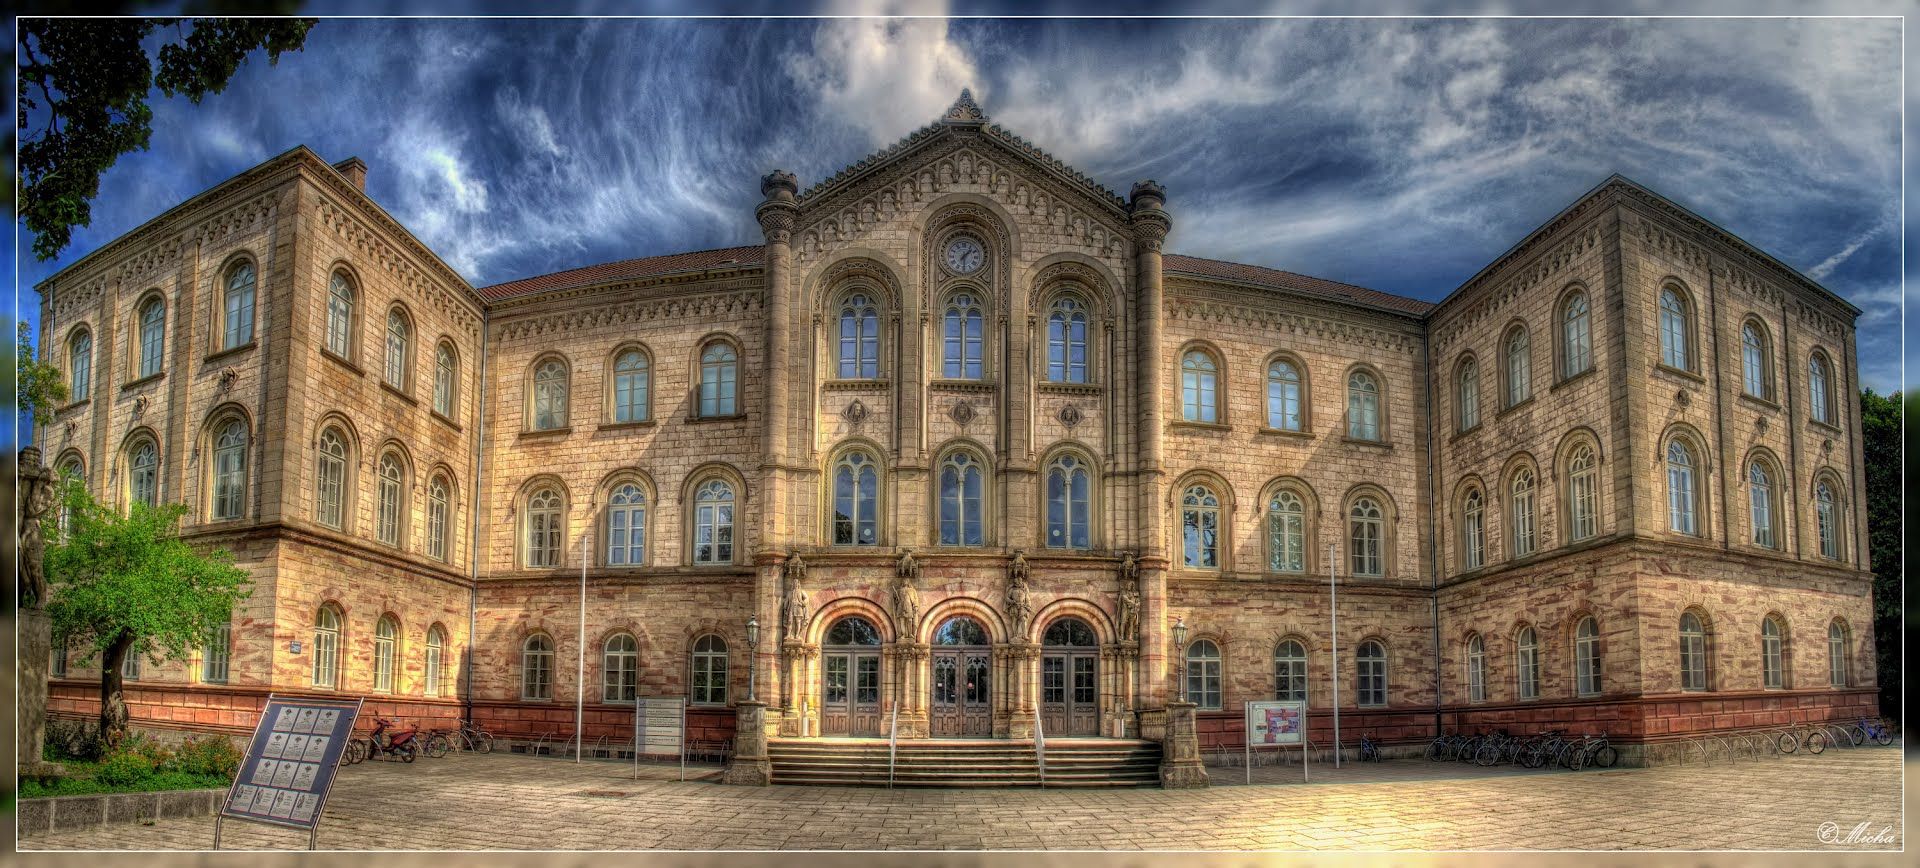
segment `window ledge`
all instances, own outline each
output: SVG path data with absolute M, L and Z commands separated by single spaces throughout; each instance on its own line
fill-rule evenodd
M 1747 393 L 1743 389 L 1738 398 L 1744 403 L 1749 404 L 1770 412 L 1778 412 L 1781 408 L 1779 404 L 1773 400 L 1756 396 Z
M 1299 430 L 1275 428 L 1263 426 L 1255 431 L 1258 435 L 1272 436 L 1310 440 L 1315 439 L 1316 435 L 1303 427 Z
M 366 373 L 361 367 L 348 359 L 323 348 L 320 355 L 325 358 L 347 369 L 356 375 L 364 377 Z
M 844 391 L 885 390 L 891 386 L 891 380 L 884 378 L 832 378 L 821 381 L 821 389 L 828 391 Z
M 1391 441 L 1382 439 L 1381 440 L 1358 438 L 1350 436 L 1344 436 L 1340 439 L 1345 443 L 1353 445 L 1385 450 L 1391 450 L 1395 447 Z
M 1703 385 L 1707 382 L 1704 376 L 1695 372 L 1674 367 L 1661 363 L 1655 363 L 1654 371 L 1693 382 L 1697 384 Z
M 747 419 L 747 414 L 742 412 L 732 414 L 711 416 L 689 415 L 685 421 L 692 424 L 737 421 Z
M 1479 432 L 1484 424 L 1477 421 L 1474 425 L 1463 429 L 1458 429 L 1450 435 L 1448 443 L 1451 443 L 1471 436 Z
M 130 381 L 122 386 L 122 392 L 128 392 L 161 380 L 165 378 L 165 370 L 147 375 Z
M 75 401 L 74 401 L 56 409 L 54 412 L 55 417 L 61 416 L 87 406 L 91 403 L 91 396 Z
M 243 354 L 257 347 L 257 338 L 236 346 L 215 351 L 206 356 L 204 362 L 211 363 L 226 358 Z
M 573 430 L 571 426 L 562 426 L 557 428 L 541 429 L 527 429 L 520 431 L 517 435 L 519 439 L 526 439 L 556 437 L 563 437 Z
M 992 394 L 997 391 L 997 385 L 984 377 L 980 379 L 935 378 L 928 382 L 929 389 L 935 391 Z
M 1814 419 L 1809 416 L 1808 421 L 1809 424 L 1831 435 L 1839 436 L 1844 434 L 1843 430 L 1837 425 L 1831 422 Z
M 382 389 L 406 402 L 408 405 L 418 406 L 418 400 L 410 394 L 388 382 L 383 379 L 381 382 Z
M 641 429 L 654 427 L 658 424 L 653 418 L 621 422 L 604 422 L 597 425 L 595 430 L 610 430 L 614 431 L 634 429 Z
M 1043 381 L 1036 384 L 1036 391 L 1059 394 L 1096 396 L 1104 393 L 1104 386 L 1097 383 L 1079 383 Z
M 1167 423 L 1169 431 L 1219 432 L 1224 433 L 1229 432 L 1233 429 L 1229 424 L 1218 422 L 1207 422 L 1180 420 Z
M 430 414 L 432 418 L 458 432 L 462 431 L 463 427 L 457 422 L 436 410 L 431 410 Z
M 1593 375 L 1598 371 L 1597 366 L 1591 365 L 1580 372 L 1565 376 L 1554 383 L 1549 388 L 1550 392 L 1559 391 L 1564 387 L 1568 387 L 1580 381 Z
M 1530 393 L 1519 401 L 1502 408 L 1495 415 L 1496 420 L 1506 417 L 1507 415 L 1530 405 L 1534 400 L 1533 395 Z

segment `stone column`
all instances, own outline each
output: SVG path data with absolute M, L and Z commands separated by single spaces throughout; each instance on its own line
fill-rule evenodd
M 748 700 L 736 703 L 736 727 L 734 756 L 723 774 L 723 782 L 727 784 L 754 786 L 768 786 L 771 782 L 771 769 L 765 719 L 766 704 L 758 701 Z
M 1008 696 L 1007 700 L 1008 720 L 1006 737 L 1013 739 L 1033 739 L 1037 710 L 1034 694 L 1037 677 L 1039 649 L 1030 642 L 1023 641 L 1005 647 Z
M 1142 603 L 1138 692 L 1140 708 L 1159 708 L 1166 700 L 1166 572 L 1167 565 L 1166 484 L 1163 448 L 1165 429 L 1163 410 L 1166 400 L 1163 378 L 1168 364 L 1162 345 L 1164 312 L 1162 246 L 1172 224 L 1165 207 L 1165 190 L 1156 182 L 1148 180 L 1135 184 L 1130 193 L 1129 209 L 1135 244 L 1136 359 L 1138 417 L 1139 526 L 1134 529 L 1141 550 L 1140 573 Z
M 763 275 L 766 317 L 764 370 L 766 374 L 759 500 L 759 519 L 755 553 L 757 576 L 754 611 L 764 629 L 774 633 L 783 622 L 781 583 L 784 551 L 790 542 L 787 467 L 791 389 L 790 385 L 791 287 L 791 233 L 797 214 L 797 180 L 793 174 L 778 169 L 764 176 L 760 187 L 765 199 L 755 212 L 764 234 Z M 791 694 L 783 680 L 790 667 L 782 664 L 780 653 L 786 646 L 767 641 L 767 653 L 756 654 L 752 664 L 761 690 L 781 701 L 780 717 L 787 718 L 792 708 L 784 703 Z
M 1197 788 L 1209 786 L 1209 780 L 1198 749 L 1195 716 L 1196 704 L 1184 701 L 1167 702 L 1166 731 L 1163 743 L 1163 759 L 1160 770 L 1163 788 Z
M 930 738 L 930 723 L 928 706 L 930 646 L 920 642 L 901 642 L 900 653 L 906 675 L 905 682 L 906 686 L 900 733 L 902 738 Z
M 779 693 L 780 707 L 782 711 L 779 722 L 779 732 L 782 737 L 797 737 L 803 735 L 804 719 L 802 707 L 802 696 L 799 692 L 799 686 L 803 680 L 808 648 L 800 639 L 788 638 L 782 643 L 781 678 Z

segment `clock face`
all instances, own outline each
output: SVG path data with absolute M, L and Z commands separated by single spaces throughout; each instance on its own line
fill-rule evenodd
M 969 274 L 979 269 L 984 263 L 984 251 L 978 242 L 971 238 L 961 237 L 950 241 L 945 249 L 944 256 L 945 265 L 951 271 L 958 274 Z

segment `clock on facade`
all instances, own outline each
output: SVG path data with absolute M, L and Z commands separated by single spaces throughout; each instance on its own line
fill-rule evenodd
M 947 244 L 944 254 L 945 265 L 951 271 L 958 274 L 969 274 L 979 269 L 984 262 L 984 251 L 979 243 L 972 238 L 960 237 L 954 239 Z

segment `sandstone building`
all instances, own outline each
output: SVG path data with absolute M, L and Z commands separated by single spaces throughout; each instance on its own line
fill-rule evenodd
M 897 715 L 906 736 L 1050 737 L 1151 735 L 1174 697 L 1198 702 L 1202 741 L 1234 742 L 1245 700 L 1303 697 L 1326 745 L 1336 682 L 1344 732 L 1412 744 L 1442 729 L 1570 727 L 1634 742 L 1870 711 L 1874 694 L 1853 305 L 1699 216 L 1623 178 L 1609 178 L 1436 304 L 1281 271 L 1163 252 L 1177 210 L 1150 180 L 1122 198 L 994 123 L 965 94 L 940 120 L 808 189 L 782 171 L 762 179 L 761 245 L 639 258 L 475 288 L 364 194 L 365 165 L 293 149 L 184 202 L 42 282 L 41 346 L 72 382 L 73 401 L 41 421 L 36 442 L 106 499 L 186 502 L 191 538 L 233 549 L 257 582 L 228 631 L 192 659 L 132 664 L 128 698 L 137 725 L 231 731 L 250 724 L 268 692 L 359 695 L 383 714 L 442 724 L 466 717 L 514 739 L 570 732 L 583 690 L 586 740 L 625 741 L 636 695 L 688 696 L 697 740 L 725 741 L 750 690 L 782 736 L 878 734 Z M 55 659 L 55 712 L 91 714 L 97 672 L 76 657 Z M 1329 579 L 1339 582 L 1338 673 L 1329 610 Z

